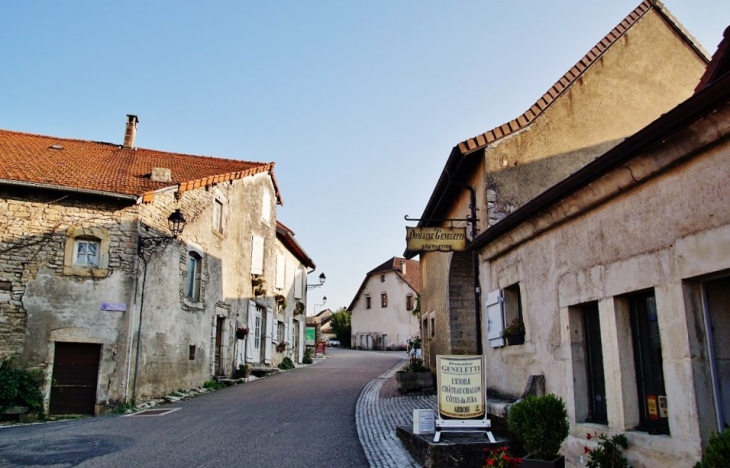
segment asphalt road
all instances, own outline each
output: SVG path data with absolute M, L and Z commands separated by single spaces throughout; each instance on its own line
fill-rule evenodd
M 368 463 L 358 438 L 355 422 L 355 405 L 363 387 L 402 358 L 402 353 L 370 352 L 328 348 L 329 358 L 313 365 L 157 408 L 181 408 L 161 416 L 131 417 L 109 416 L 51 423 L 0 428 L 0 466 L 87 467 L 213 467 L 230 466 L 253 467 L 367 467 Z

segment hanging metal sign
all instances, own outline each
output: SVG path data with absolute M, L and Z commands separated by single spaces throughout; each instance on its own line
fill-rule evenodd
M 407 235 L 406 234 L 407 249 L 414 252 L 427 251 L 440 251 L 444 252 L 455 251 L 465 251 L 467 242 L 465 227 L 406 227 Z

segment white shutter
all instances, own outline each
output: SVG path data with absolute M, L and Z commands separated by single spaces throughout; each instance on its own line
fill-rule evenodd
M 280 289 L 284 289 L 285 283 L 285 270 L 286 260 L 285 256 L 281 254 L 277 254 L 276 263 L 276 269 L 275 288 Z
M 301 299 L 302 297 L 302 289 L 303 291 L 302 282 L 302 273 L 301 269 L 297 269 L 295 273 L 294 288 L 294 298 L 297 299 Z
M 273 341 L 272 336 L 273 331 L 274 319 L 273 309 L 267 307 L 266 310 L 265 337 L 264 344 L 263 342 L 264 350 L 264 362 L 267 364 L 271 364 L 272 360 L 272 345 Z
M 500 347 L 505 345 L 505 341 L 502 336 L 502 332 L 504 328 L 503 301 L 503 295 L 499 289 L 488 294 L 486 298 L 486 311 L 488 327 L 487 327 L 489 346 L 493 348 L 496 347 Z
M 254 362 L 254 345 L 255 321 L 256 307 L 255 302 L 249 301 L 248 309 L 247 324 L 247 328 L 249 329 L 249 333 L 245 341 L 246 345 L 246 362 Z
M 260 236 L 254 235 L 252 237 L 252 246 L 251 269 L 251 274 L 259 275 L 263 274 L 264 254 L 264 238 Z
M 268 224 L 270 220 L 271 203 L 271 199 L 269 194 L 266 190 L 262 196 L 262 214 L 261 218 Z

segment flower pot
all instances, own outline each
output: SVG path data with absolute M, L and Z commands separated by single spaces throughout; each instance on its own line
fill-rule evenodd
M 396 372 L 397 389 L 403 393 L 410 391 L 420 391 L 424 389 L 433 389 L 433 374 L 429 371 L 424 372 Z
M 515 345 L 519 345 L 524 344 L 524 340 L 525 334 L 523 333 L 519 333 L 521 334 L 514 334 L 508 335 L 506 336 L 507 344 L 510 346 Z
M 235 335 L 237 340 L 238 339 L 245 339 L 248 333 L 248 330 L 242 329 L 237 329 Z
M 565 460 L 564 456 L 559 456 L 552 460 L 542 460 L 534 459 L 529 455 L 522 458 L 522 462 L 519 468 L 565 468 Z

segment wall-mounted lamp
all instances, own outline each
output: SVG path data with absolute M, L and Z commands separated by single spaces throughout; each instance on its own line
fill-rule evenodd
M 139 237 L 138 252 L 141 255 L 158 247 L 165 246 L 181 234 L 186 224 L 186 220 L 180 210 L 176 209 L 167 219 L 169 228 L 171 235 L 167 236 Z
M 320 304 L 315 304 L 314 307 L 314 315 L 318 314 L 317 313 L 317 307 L 325 305 L 327 301 L 327 297 L 325 295 L 322 299 L 322 303 Z
M 323 273 L 319 275 L 319 284 L 307 284 L 307 290 L 310 290 L 315 288 L 320 287 L 325 283 L 326 279 L 326 277 L 324 273 Z

